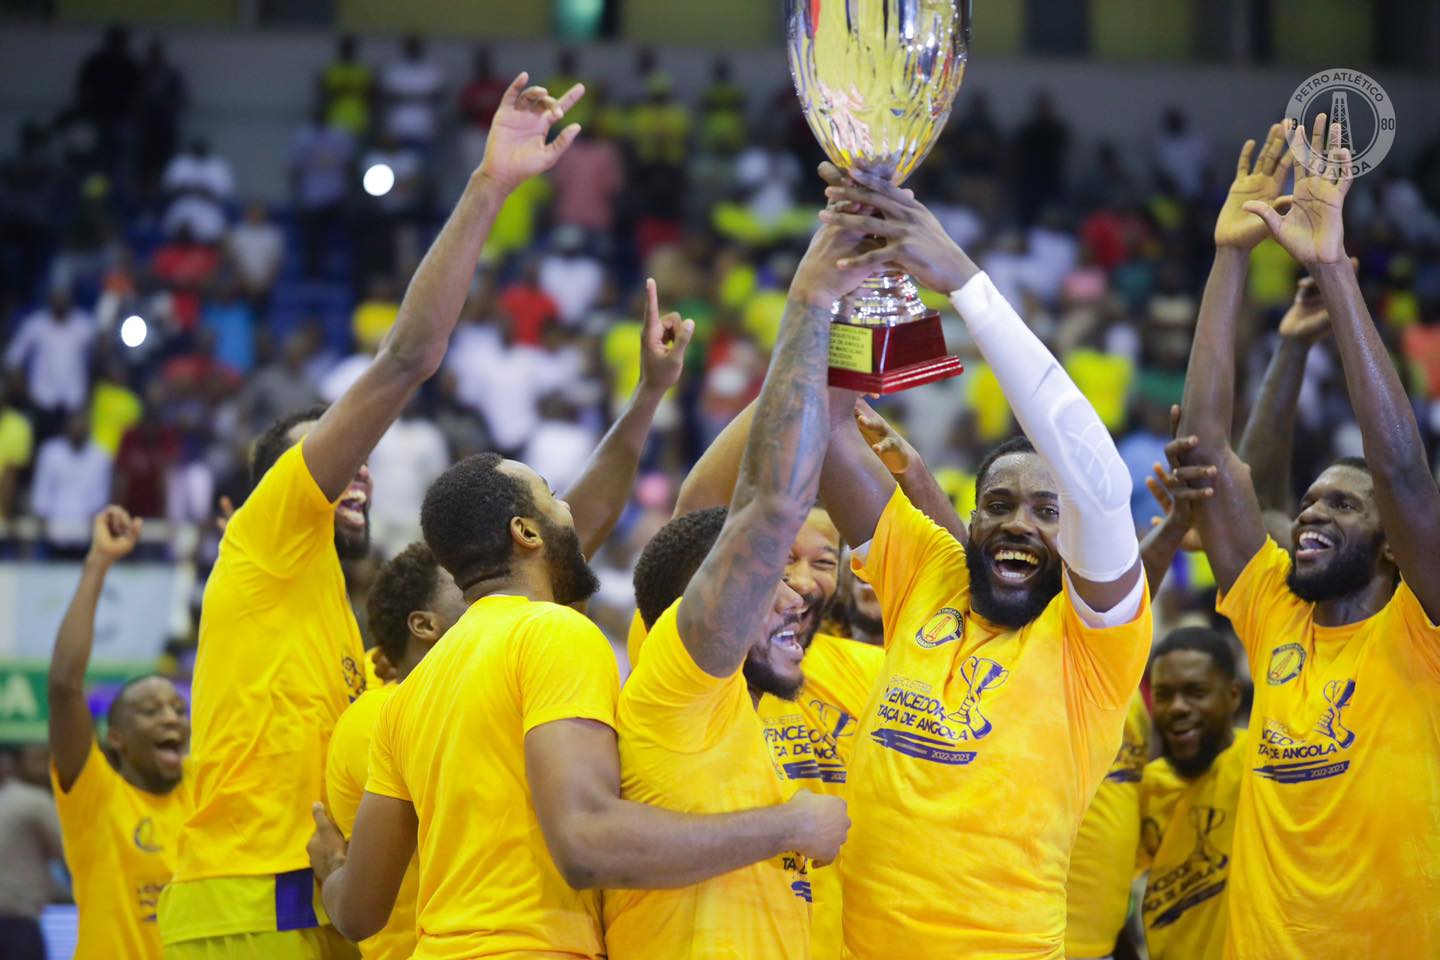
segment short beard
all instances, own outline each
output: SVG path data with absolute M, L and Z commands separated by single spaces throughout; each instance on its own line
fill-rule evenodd
M 555 524 L 547 519 L 541 518 L 539 522 L 544 545 L 544 554 L 555 604 L 570 605 L 588 600 L 599 588 L 599 580 L 586 561 L 575 530 Z
M 998 592 L 992 579 L 992 572 L 981 548 L 968 539 L 965 545 L 966 562 L 970 581 L 970 603 L 972 609 L 991 623 L 1012 629 L 1019 629 L 1038 618 L 1061 589 L 1061 577 L 1058 563 L 1041 570 L 1018 597 L 1003 596 Z
M 1194 756 L 1184 760 L 1172 756 L 1163 735 L 1161 735 L 1162 754 L 1168 764 L 1176 774 L 1188 780 L 1196 779 L 1210 769 L 1215 759 L 1225 748 L 1225 729 L 1208 729 L 1203 731 L 1200 743 Z
M 369 556 L 371 546 L 368 510 L 365 515 L 365 524 L 362 533 L 352 533 L 347 530 L 343 530 L 337 522 L 336 526 L 334 540 L 336 551 L 339 559 L 343 561 L 352 561 L 364 559 Z
M 1367 543 L 1351 543 L 1339 552 L 1322 569 L 1301 574 L 1293 561 L 1287 580 L 1287 586 L 1300 599 L 1313 603 L 1325 602 L 1361 592 L 1369 585 L 1375 574 L 1375 568 L 1382 544 L 1382 536 L 1378 533 Z
M 788 701 L 796 701 L 804 682 L 803 675 L 792 681 L 780 676 L 765 662 L 747 656 L 742 667 L 742 672 L 750 690 L 769 695 Z

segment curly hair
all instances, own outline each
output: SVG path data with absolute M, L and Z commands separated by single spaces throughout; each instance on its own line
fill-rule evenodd
M 292 411 L 279 417 L 267 427 L 253 443 L 250 456 L 250 479 L 252 491 L 258 485 L 262 477 L 293 444 L 288 435 L 295 426 L 302 423 L 319 420 L 329 408 L 323 404 Z
M 511 519 L 518 516 L 539 518 L 539 511 L 529 488 L 519 479 L 500 471 L 503 457 L 493 453 L 471 455 L 453 465 L 436 479 L 427 491 L 421 508 L 421 525 L 424 538 L 439 564 L 449 572 L 462 591 L 481 579 L 507 575 L 514 547 L 509 528 Z
M 400 664 L 405 657 L 410 637 L 408 618 L 412 612 L 428 609 L 432 602 L 438 583 L 439 564 L 429 547 L 423 541 L 411 544 L 381 567 L 372 584 L 366 599 L 366 609 L 370 631 L 382 651 L 392 664 Z
M 672 520 L 659 530 L 645 547 L 636 565 L 633 578 L 638 610 L 647 628 L 651 627 L 661 614 L 683 594 L 689 582 L 715 543 L 725 523 L 728 512 L 726 507 L 718 506 L 690 512 Z

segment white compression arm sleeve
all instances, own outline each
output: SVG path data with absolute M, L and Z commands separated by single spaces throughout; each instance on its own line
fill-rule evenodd
M 1061 366 L 982 271 L 949 297 L 996 377 L 1023 431 L 1056 476 L 1060 506 L 1058 550 L 1071 572 L 1098 584 L 1116 580 L 1133 566 L 1140 552 L 1129 505 L 1133 485 L 1108 430 Z

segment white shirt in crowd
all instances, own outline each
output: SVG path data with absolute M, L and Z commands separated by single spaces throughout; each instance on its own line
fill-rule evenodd
M 5 353 L 6 368 L 25 368 L 28 373 L 28 386 L 31 399 L 39 408 L 49 410 L 60 408 L 74 412 L 83 405 L 87 394 L 89 350 L 95 335 L 95 323 L 91 314 L 73 307 L 63 320 L 56 318 L 47 307 L 32 313 L 23 321 Z
M 586 462 L 598 444 L 598 438 L 594 430 L 582 424 L 564 420 L 541 420 L 530 436 L 521 456 L 521 460 L 547 481 L 557 491 L 567 491 L 578 478 Z
M 110 456 L 91 439 L 78 449 L 65 436 L 56 436 L 41 445 L 36 464 L 31 497 L 32 513 L 47 522 L 47 538 L 56 544 L 80 546 L 88 542 L 92 518 L 105 507 L 110 496 L 112 465 Z
M 436 98 L 443 88 L 443 75 L 439 66 L 431 61 L 406 59 L 393 62 L 384 68 L 380 80 L 381 92 L 390 104 L 386 114 L 386 132 L 402 141 L 413 142 L 427 142 L 433 140 L 437 131 Z
M 203 157 L 183 152 L 170 161 L 163 175 L 162 187 L 175 196 L 164 214 L 163 227 L 167 234 L 173 235 L 183 226 L 189 227 L 195 240 L 204 243 L 218 243 L 224 235 L 227 219 L 224 204 L 234 193 L 234 179 L 230 164 L 222 157 L 211 153 Z
M 477 336 L 468 350 L 458 356 L 453 348 L 450 352 L 451 368 L 456 374 L 460 399 L 483 415 L 497 450 L 512 453 L 521 449 L 539 424 L 538 401 L 546 394 L 569 387 L 584 376 L 584 358 L 573 349 L 550 351 L 528 346 L 502 347 L 492 353 L 482 346 L 484 341 Z
M 370 508 L 372 538 L 387 557 L 394 555 L 420 536 L 419 519 L 424 496 L 431 483 L 451 465 L 450 456 L 444 434 L 432 421 L 417 417 L 402 417 L 387 430 L 371 453 L 368 462 L 375 492 Z
M 273 223 L 252 223 L 247 221 L 236 225 L 230 232 L 227 243 L 228 250 L 239 279 L 250 290 L 267 287 L 276 275 L 283 255 L 284 242 L 282 230 Z
M 589 255 L 557 253 L 545 256 L 538 267 L 538 285 L 556 304 L 561 321 L 568 326 L 579 324 L 587 317 L 602 292 L 605 279 L 605 272 L 599 261 Z

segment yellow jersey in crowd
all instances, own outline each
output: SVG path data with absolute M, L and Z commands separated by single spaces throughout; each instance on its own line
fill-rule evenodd
M 680 599 L 654 623 L 644 642 L 644 653 L 621 692 L 618 723 L 623 797 L 692 815 L 725 813 L 786 802 L 795 788 L 772 763 L 761 721 L 741 669 L 725 679 L 712 676 L 696 665 L 679 634 L 676 620 Z M 804 960 L 809 954 L 811 892 L 806 857 L 789 852 L 683 889 L 606 891 L 604 899 L 606 938 L 610 960 L 683 957 L 693 960 Z
M 604 956 L 598 893 L 574 890 L 563 880 L 546 846 L 530 794 L 525 761 L 525 736 L 536 727 L 559 720 L 582 719 L 614 726 L 619 674 L 609 643 L 592 621 L 567 606 L 498 594 L 478 600 L 437 643 L 382 707 L 372 741 L 366 792 L 413 803 L 418 819 L 417 960 L 442 960 L 527 953 L 597 959 Z
M 80 773 L 68 791 L 61 788 L 57 769 L 51 764 L 51 779 L 78 916 L 76 960 L 106 960 L 113 957 L 160 960 L 162 949 L 156 917 L 160 894 L 172 875 L 175 862 L 175 842 L 189 802 L 192 768 L 187 758 L 180 782 L 167 794 L 154 794 L 129 784 L 110 764 L 94 739 Z
M 1065 884 L 1073 841 L 1083 814 L 1121 743 L 1126 711 L 1147 659 L 1152 629 L 1148 593 L 1132 622 L 1101 630 L 1082 622 L 1065 587 L 1038 618 L 1016 631 L 991 624 L 971 611 L 964 547 L 912 505 L 898 488 L 882 515 L 865 559 L 855 558 L 856 572 L 875 588 L 887 629 L 883 679 L 862 722 L 850 776 L 849 811 L 853 826 L 839 860 L 844 894 L 845 955 L 862 960 L 907 956 L 1003 956 L 1061 959 L 1066 918 Z
M 1378 946 L 1386 957 L 1440 957 L 1440 667 L 1440 627 L 1430 621 L 1412 590 L 1401 581 L 1383 610 L 1364 620 L 1336 628 L 1315 624 L 1314 605 L 1295 596 L 1287 585 L 1291 556 L 1269 539 L 1217 604 L 1243 642 L 1255 679 L 1255 699 L 1245 747 L 1247 769 L 1241 783 L 1230 886 L 1227 956 L 1242 960 L 1299 957 L 1315 960 L 1373 955 Z
M 161 900 L 160 929 L 165 944 L 225 935 L 309 929 L 326 923 L 305 848 L 314 828 L 310 804 L 324 797 L 323 780 L 328 741 L 340 714 L 364 689 L 363 648 L 334 543 L 334 502 L 326 499 L 305 463 L 302 443 L 292 447 L 270 468 L 228 524 L 204 594 L 193 685 L 192 736 L 193 806 L 179 833 L 177 869 Z
M 1191 781 L 1179 776 L 1163 757 L 1147 764 L 1141 783 L 1141 844 L 1136 858 L 1139 867 L 1150 872 L 1140 910 L 1151 960 L 1219 960 L 1223 955 L 1226 932 L 1227 890 L 1232 860 L 1239 790 L 1246 757 L 1245 730 L 1236 730 L 1234 743 L 1218 755 L 1205 773 Z

